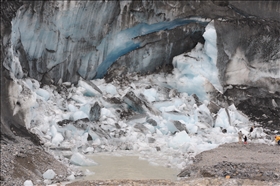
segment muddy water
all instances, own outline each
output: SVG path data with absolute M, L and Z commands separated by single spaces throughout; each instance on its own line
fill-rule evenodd
M 166 179 L 174 181 L 177 180 L 176 175 L 181 171 L 174 169 L 161 166 L 151 165 L 148 161 L 139 159 L 138 156 L 131 155 L 127 155 L 117 156 L 109 154 L 103 153 L 98 153 L 86 157 L 93 159 L 99 165 L 87 167 L 82 167 L 83 172 L 87 169 L 92 172 L 94 172 L 94 174 L 86 176 L 83 180 L 94 180 L 117 179 L 135 179 L 139 180 L 156 179 Z

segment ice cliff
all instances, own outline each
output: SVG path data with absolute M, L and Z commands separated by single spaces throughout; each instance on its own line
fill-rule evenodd
M 197 92 L 189 92 L 194 87 L 183 87 L 178 84 L 177 91 L 199 94 L 199 99 L 205 99 L 208 94 L 213 94 L 211 98 L 217 103 L 225 107 L 234 102 L 239 108 L 256 119 L 258 115 L 271 115 L 271 121 L 275 128 L 279 127 L 279 114 L 280 100 L 279 96 L 280 84 L 280 72 L 279 1 L 207 1 L 40 1 L 19 3 L 14 9 L 3 10 L 4 14 L 4 27 L 10 29 L 5 29 L 1 27 L 2 63 L 1 67 L 5 78 L 1 83 L 2 99 L 12 94 L 16 94 L 17 99 L 13 98 L 7 100 L 7 109 L 1 117 L 1 122 L 8 121 L 9 116 L 24 102 L 18 93 L 22 91 L 15 79 L 30 77 L 39 81 L 41 85 L 68 81 L 77 83 L 80 77 L 87 80 L 112 76 L 111 80 L 115 77 L 113 72 L 124 74 L 130 72 L 138 72 L 144 74 L 148 74 L 173 63 L 182 74 L 181 81 L 191 81 L 196 73 L 199 77 L 197 89 L 205 89 L 201 95 Z M 211 38 L 207 41 L 203 35 L 206 27 L 211 20 L 214 20 L 215 39 Z M 201 52 L 200 57 L 210 62 L 205 70 L 200 69 L 196 59 L 192 54 L 195 50 Z M 23 122 L 26 114 L 30 114 L 28 109 L 24 108 L 15 117 L 20 117 L 16 122 Z M 17 11 L 13 19 L 8 13 Z M 205 82 L 209 82 L 208 86 L 204 86 Z M 256 108 L 260 103 L 262 107 Z M 190 66 L 195 66 L 191 71 Z

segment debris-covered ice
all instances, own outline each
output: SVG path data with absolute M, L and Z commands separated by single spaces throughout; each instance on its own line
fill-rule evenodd
M 64 149 L 64 151 L 50 151 L 57 157 L 72 164 L 82 166 L 95 165 L 96 163 L 87 159 L 84 155 L 97 152 L 108 152 L 131 151 L 152 163 L 179 168 L 191 163 L 192 157 L 201 152 L 212 149 L 222 144 L 238 141 L 238 131 L 242 131 L 244 135 L 249 135 L 249 128 L 253 125 L 244 114 L 238 111 L 234 105 L 226 106 L 212 103 L 209 95 L 214 91 L 223 92 L 218 79 L 218 74 L 216 66 L 216 33 L 213 26 L 209 23 L 204 34 L 206 42 L 205 46 L 199 43 L 191 52 L 175 57 L 173 61 L 174 69 L 170 74 L 161 73 L 141 76 L 134 74 L 128 73 L 122 82 L 117 78 L 107 84 L 104 79 L 99 79 L 88 81 L 80 79 L 78 84 L 74 86 L 69 83 L 62 83 L 58 86 L 45 85 L 40 88 L 37 82 L 30 79 L 20 80 L 21 85 L 16 92 L 33 100 L 34 104 L 30 105 L 29 127 L 31 131 L 38 135 L 40 139 L 47 149 Z M 261 127 L 257 127 L 250 135 L 251 139 L 262 138 L 266 135 Z M 267 142 L 263 139 L 255 139 L 259 142 Z M 29 89 L 23 93 L 22 89 Z

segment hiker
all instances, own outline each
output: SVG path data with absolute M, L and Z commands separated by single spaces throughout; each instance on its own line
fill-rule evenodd
M 245 134 L 244 140 L 244 144 L 247 144 L 247 136 Z
M 242 143 L 242 137 L 243 135 L 241 131 L 239 131 L 238 134 L 239 143 Z
M 253 132 L 254 126 L 252 126 L 249 131 L 250 133 Z
M 252 126 L 249 131 L 249 136 L 248 134 L 249 139 L 252 139 L 251 133 L 253 132 L 254 128 L 254 126 Z

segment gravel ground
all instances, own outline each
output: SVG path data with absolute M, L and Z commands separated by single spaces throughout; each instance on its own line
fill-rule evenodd
M 221 145 L 215 149 L 208 151 L 203 152 L 196 156 L 194 164 L 182 171 L 179 175 L 181 177 L 215 177 L 217 176 L 222 177 L 229 176 L 232 178 L 252 179 L 256 180 L 267 181 L 272 180 L 280 182 L 280 159 L 279 161 L 280 146 L 276 145 L 270 145 L 254 143 L 243 144 L 235 143 Z
M 80 181 L 67 184 L 67 186 L 75 186 L 106 185 L 113 186 L 117 185 L 128 186 L 132 185 L 136 186 L 145 185 L 173 185 L 177 186 L 186 185 L 206 186 L 219 185 L 231 186 L 244 185 L 258 185 L 262 186 L 267 185 L 280 186 L 280 163 L 279 158 L 280 150 L 280 146 L 276 145 L 271 145 L 252 143 L 244 144 L 233 143 L 222 145 L 215 149 L 203 152 L 195 157 L 195 163 L 183 170 L 178 176 L 182 177 L 179 181 L 161 180 L 104 180 Z M 229 179 L 225 177 L 229 175 Z
M 51 155 L 45 152 L 43 148 L 35 145 L 30 141 L 24 138 L 16 137 L 18 142 L 7 141 L 1 140 L 1 163 L 0 186 L 22 186 L 25 180 L 32 180 L 34 185 L 45 185 L 43 178 L 43 173 L 49 169 L 53 169 L 57 175 L 52 182 L 57 182 L 65 180 L 68 171 L 66 166 L 58 161 Z
M 195 157 L 194 163 L 185 169 L 178 175 L 181 178 L 177 181 L 163 180 L 104 180 L 78 181 L 67 184 L 67 186 L 106 185 L 120 185 L 125 186 L 136 185 L 134 186 L 143 185 L 215 185 L 267 185 L 280 186 L 280 163 L 279 158 L 280 150 L 280 146 L 276 145 L 271 145 L 252 143 L 244 144 L 232 143 L 222 145 L 215 149 L 203 152 Z M 1 141 L 1 185 L 9 185 L 13 186 L 22 185 L 25 180 L 31 180 L 36 185 L 46 185 L 43 181 L 42 174 L 48 169 L 52 169 L 58 174 L 51 183 L 63 183 L 69 171 L 66 166 L 59 162 L 51 155 L 45 152 L 43 148 L 35 145 L 28 140 L 21 138 L 18 143 L 13 142 Z M 228 180 L 226 176 L 230 177 Z
M 65 185 L 68 186 L 121 186 L 147 186 L 145 185 L 154 186 L 250 186 L 279 186 L 280 184 L 280 183 L 273 181 L 264 181 L 245 179 L 237 179 L 215 178 L 195 178 L 193 179 L 187 179 L 178 181 L 160 180 L 96 180 L 92 181 L 76 182 L 69 184 Z

